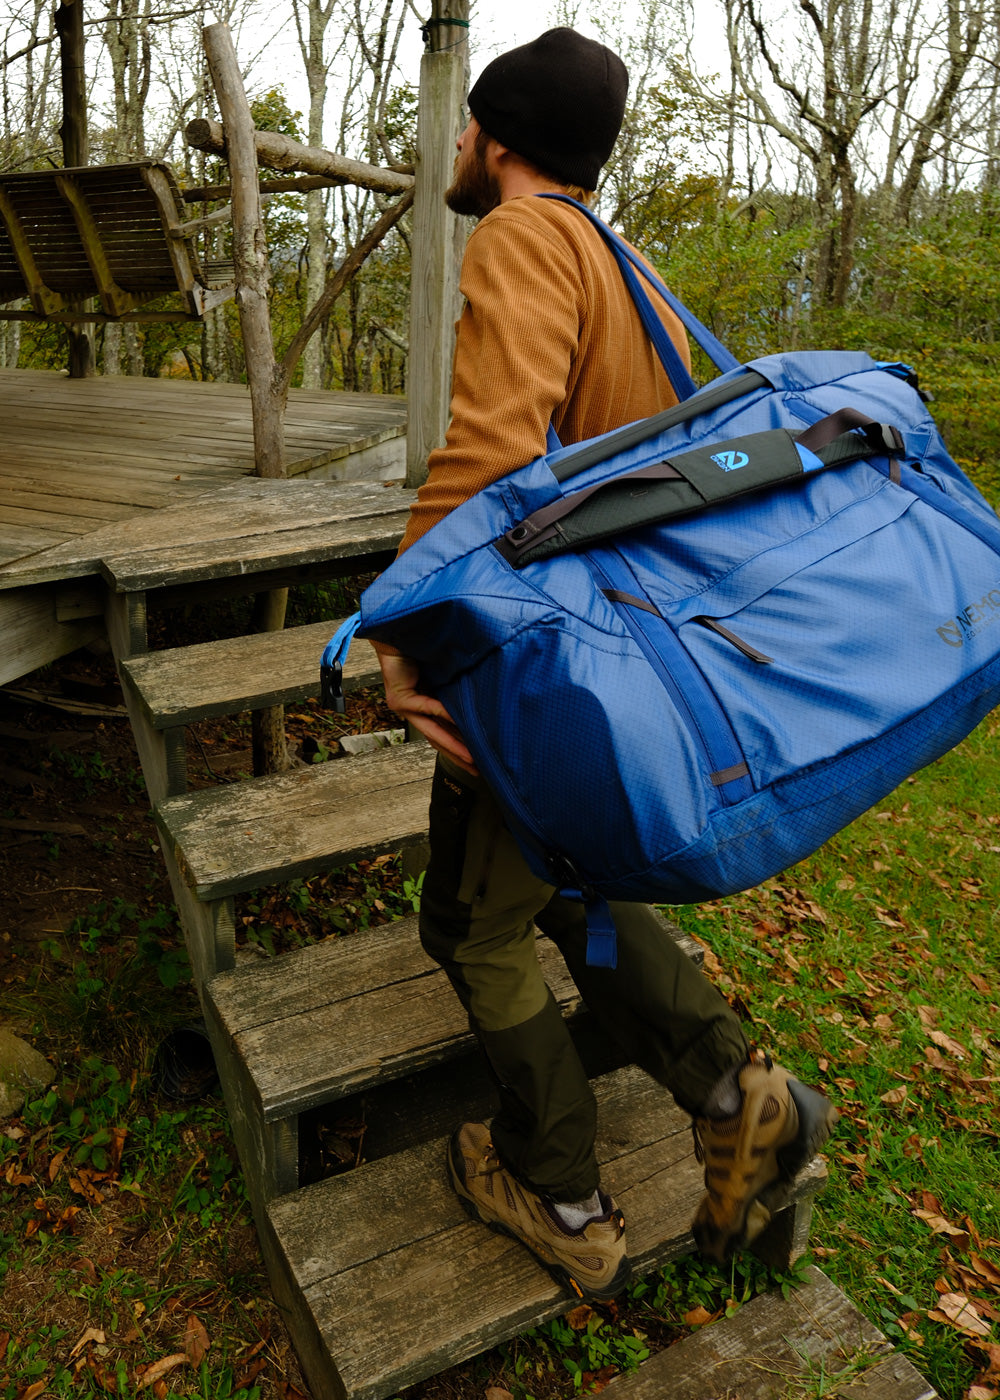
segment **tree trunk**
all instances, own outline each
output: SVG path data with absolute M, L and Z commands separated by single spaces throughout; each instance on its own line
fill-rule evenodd
M 83 21 L 83 0 L 61 0 L 54 19 L 60 43 L 63 118 L 60 130 L 64 167 L 79 167 L 89 163 L 84 62 L 85 41 Z M 70 324 L 68 328 L 69 353 L 68 366 L 70 378 L 85 378 L 95 374 L 95 341 L 92 327 Z M 87 301 L 78 304 L 81 310 L 87 309 Z
M 285 476 L 283 420 L 288 387 L 275 359 L 268 306 L 269 271 L 259 197 L 254 126 L 228 27 L 218 24 L 204 29 L 204 43 L 224 127 L 232 187 L 233 245 L 237 287 L 236 298 L 242 330 L 253 415 L 256 475 L 278 479 Z M 289 766 L 282 706 L 276 706 L 253 713 L 254 773 L 278 773 Z M 287 590 L 257 596 L 254 616 L 259 631 L 280 630 L 284 624 Z
M 347 158 L 326 150 L 304 145 L 280 133 L 258 130 L 253 133 L 257 164 L 273 169 L 321 175 L 339 183 L 356 185 L 386 194 L 402 194 L 414 186 L 414 175 L 382 168 Z M 225 154 L 226 138 L 221 124 L 209 118 L 197 118 L 185 127 L 185 139 L 192 148 L 215 154 Z
M 328 65 L 325 56 L 326 35 L 333 9 L 332 0 L 324 7 L 320 0 L 294 0 L 296 23 L 309 92 L 308 141 L 312 148 L 321 148 L 327 89 Z M 326 230 L 326 195 L 321 189 L 306 194 L 306 310 L 314 305 L 322 294 L 326 280 L 327 235 Z M 323 388 L 323 342 L 321 334 L 312 337 L 304 349 L 302 357 L 302 383 L 304 388 L 317 389 Z M 303 7 L 307 10 L 305 32 L 302 25 L 301 11 Z

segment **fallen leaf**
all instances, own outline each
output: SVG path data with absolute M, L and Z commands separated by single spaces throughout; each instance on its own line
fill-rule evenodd
M 927 1314 L 929 1319 L 950 1325 L 969 1336 L 977 1338 L 991 1335 L 991 1325 L 981 1316 L 976 1307 L 966 1295 L 948 1292 L 939 1297 L 938 1308 Z
M 967 1231 L 951 1223 L 938 1212 L 916 1209 L 912 1213 L 915 1217 L 925 1221 L 934 1234 L 946 1235 L 960 1250 L 970 1243 L 970 1237 Z
M 694 1327 L 702 1326 L 713 1321 L 719 1315 L 708 1312 L 703 1306 L 698 1306 L 687 1313 L 683 1315 L 683 1320 L 686 1325 Z
M 238 1372 L 234 1381 L 234 1391 L 249 1391 L 260 1374 L 265 1368 L 267 1363 L 265 1358 L 258 1356 L 244 1369 Z
M 136 1377 L 136 1385 L 139 1389 L 155 1385 L 162 1377 L 186 1362 L 188 1357 L 183 1353 L 177 1353 L 164 1357 L 139 1371 Z
M 1000 1393 L 996 1388 L 975 1384 L 969 1388 L 966 1394 L 965 1400 L 995 1400 Z
M 579 1331 L 585 1329 L 591 1318 L 595 1316 L 594 1310 L 588 1304 L 581 1304 L 566 1314 L 565 1320 L 572 1329 Z
M 16 1400 L 34 1400 L 44 1392 L 47 1386 L 47 1378 L 35 1382 L 16 1394 Z
M 927 1037 L 936 1045 L 958 1059 L 965 1059 L 968 1053 L 965 1047 L 940 1030 L 930 1030 Z
M 89 1258 L 81 1256 L 71 1267 L 75 1271 L 85 1274 L 87 1281 L 95 1286 L 98 1282 L 98 1275 L 93 1261 Z
M 969 1257 L 971 1268 L 984 1280 L 996 1287 L 1000 1287 L 1000 1269 L 977 1254 L 972 1252 Z M 1000 1372 L 1000 1362 L 998 1362 L 998 1372 Z M 998 1348 L 998 1354 L 1000 1354 L 1000 1348 Z
M 69 1359 L 75 1359 L 89 1343 L 93 1342 L 102 1345 L 106 1345 L 106 1336 L 102 1329 L 90 1328 L 85 1331 L 71 1351 Z
M 505 1389 L 497 1387 L 491 1386 L 485 1390 L 485 1400 L 514 1400 L 512 1393 Z
M 937 1009 L 928 1005 L 919 1005 L 915 1008 L 922 1026 L 928 1030 L 936 1028 L 940 1013 Z
M 893 1025 L 893 1017 L 887 1014 L 881 1014 L 876 1016 L 873 1024 L 875 1029 L 881 1031 L 886 1031 L 892 1029 Z
M 894 1106 L 902 1104 L 907 1098 L 908 1090 L 906 1086 L 902 1084 L 880 1096 L 880 1101 L 888 1106 Z
M 991 983 L 984 977 L 980 974 L 969 971 L 968 976 L 974 987 L 982 993 L 988 995 L 992 995 L 993 988 Z
M 211 1343 L 205 1328 L 199 1319 L 192 1314 L 188 1316 L 186 1325 L 184 1343 L 187 1358 L 193 1366 L 198 1367 L 207 1353 Z

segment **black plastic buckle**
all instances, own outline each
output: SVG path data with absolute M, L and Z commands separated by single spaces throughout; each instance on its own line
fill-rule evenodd
M 334 663 L 321 664 L 321 687 L 320 702 L 322 707 L 333 711 L 338 714 L 345 714 L 346 708 L 343 687 L 343 669 L 341 663 Z
M 583 881 L 580 873 L 571 859 L 563 854 L 552 854 L 547 857 L 547 863 L 555 884 L 562 890 L 576 890 L 585 904 L 597 897 L 593 887 Z

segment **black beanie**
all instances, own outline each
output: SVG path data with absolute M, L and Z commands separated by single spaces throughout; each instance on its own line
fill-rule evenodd
M 535 40 L 499 56 L 486 67 L 468 95 L 469 110 L 487 134 L 561 182 L 591 190 L 596 187 L 600 170 L 609 158 L 622 124 L 628 87 L 628 73 L 620 58 L 605 46 L 565 27 L 551 29 Z

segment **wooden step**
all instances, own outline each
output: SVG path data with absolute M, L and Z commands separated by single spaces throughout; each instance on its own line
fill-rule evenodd
M 308 1109 L 470 1051 L 475 1042 L 464 1011 L 446 976 L 421 949 L 416 916 L 240 967 L 214 977 L 205 991 L 212 1015 L 251 1074 L 263 1120 L 268 1121 Z M 542 937 L 537 944 L 544 973 L 553 993 L 567 1012 L 573 1013 L 581 1001 L 557 948 Z
M 286 1309 L 295 1346 L 316 1400 L 378 1400 L 565 1311 L 572 1301 L 519 1243 L 491 1231 L 465 1214 L 448 1181 L 444 1163 L 445 1140 L 436 1140 L 272 1201 L 261 1231 L 278 1303 Z M 598 1149 L 604 1182 L 626 1214 L 630 1252 L 637 1274 L 647 1272 L 692 1249 L 689 1224 L 702 1193 L 701 1170 L 694 1157 L 689 1118 L 642 1072 L 629 1067 L 595 1081 L 599 1105 Z M 825 1166 L 817 1158 L 796 1183 L 798 1199 L 809 1199 L 825 1182 Z
M 421 949 L 416 916 L 219 973 L 206 984 L 202 1000 L 218 1062 L 228 1068 L 223 1077 L 238 1087 L 240 1101 L 231 1111 L 249 1191 L 261 1201 L 298 1186 L 301 1144 L 296 1119 L 310 1110 L 374 1090 L 470 1053 L 475 1045 L 465 1012 L 444 974 Z M 547 938 L 538 937 L 538 952 L 543 975 L 565 1015 L 578 1019 L 583 1003 L 559 952 Z M 405 1096 L 413 1110 L 412 1141 L 420 1140 L 419 1125 L 428 1111 L 422 1100 L 436 1095 L 411 1078 Z M 702 947 L 661 916 L 665 937 L 672 937 L 695 962 L 701 962 Z
M 167 798 L 154 809 L 155 818 L 177 865 L 198 900 L 207 902 L 296 878 L 305 878 L 363 859 L 419 844 L 426 836 L 431 777 L 436 756 L 428 744 L 416 743 L 393 746 L 370 754 L 342 758 L 279 775 Z
M 709 1324 L 643 1364 L 636 1373 L 614 1379 L 604 1392 L 608 1400 L 712 1400 L 730 1396 L 745 1400 L 773 1400 L 822 1395 L 850 1396 L 852 1400 L 938 1400 L 936 1391 L 819 1269 L 811 1266 L 805 1271 L 808 1282 L 785 1298 L 779 1291 L 760 1295 L 728 1318 Z
M 131 688 L 153 729 L 162 730 L 224 715 L 280 704 L 296 703 L 319 694 L 319 669 L 322 650 L 341 624 L 341 618 L 298 627 L 147 653 L 122 660 L 119 669 L 123 682 Z M 354 643 L 344 666 L 343 681 L 345 691 L 380 682 L 381 674 L 374 650 L 364 641 Z
M 317 482 L 247 478 L 184 505 L 156 512 L 154 520 L 130 520 L 102 540 L 100 570 L 115 593 L 136 593 L 231 578 L 246 579 L 250 585 L 254 576 L 330 561 L 360 561 L 394 551 L 405 527 L 412 495 L 400 487 L 364 482 Z
M 259 1110 L 265 1122 L 300 1112 L 457 1056 L 475 1045 L 466 1014 L 445 975 L 421 948 L 416 916 L 246 965 L 215 976 L 205 990 L 214 1021 L 250 1071 Z M 537 948 L 544 977 L 566 1016 L 580 1008 L 580 997 L 558 950 L 547 938 L 539 936 Z M 665 936 L 672 936 L 695 961 L 700 960 L 701 947 L 663 919 Z

